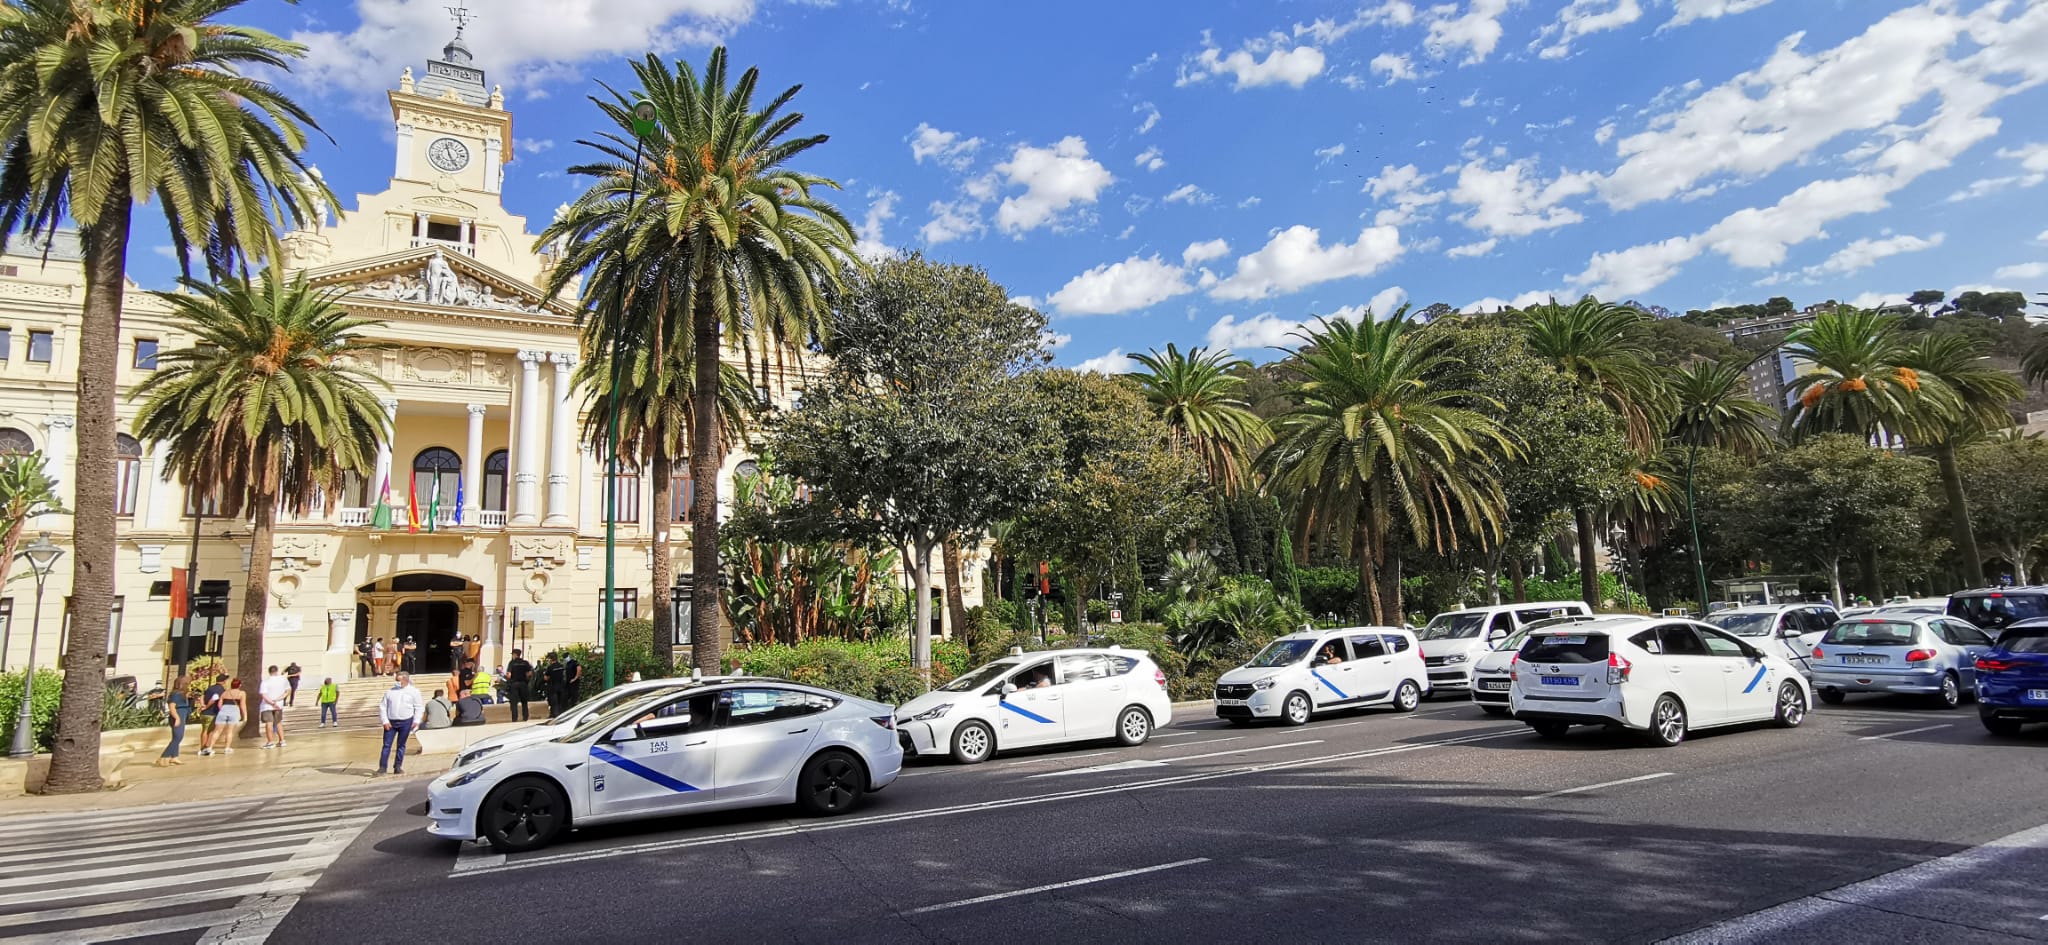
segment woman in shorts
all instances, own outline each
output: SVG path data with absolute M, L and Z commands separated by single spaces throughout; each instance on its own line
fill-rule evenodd
M 234 729 L 244 721 L 246 714 L 247 693 L 242 689 L 242 682 L 238 677 L 231 680 L 214 720 L 215 738 L 224 753 L 233 753 L 232 742 L 235 734 Z

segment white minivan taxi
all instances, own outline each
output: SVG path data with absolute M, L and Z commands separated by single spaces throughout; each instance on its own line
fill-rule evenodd
M 1432 693 L 1463 692 L 1471 689 L 1474 663 L 1513 633 L 1538 621 L 1554 617 L 1591 615 L 1591 609 L 1582 601 L 1544 601 L 1480 607 L 1438 614 L 1417 635 L 1419 639 Z
M 989 759 L 995 751 L 1111 737 L 1127 747 L 1145 743 L 1155 728 L 1170 724 L 1172 703 L 1163 672 L 1145 651 L 1112 646 L 1014 653 L 968 672 L 897 709 L 899 741 L 907 755 L 949 755 L 958 763 L 975 764 Z
M 1402 713 L 1415 709 L 1429 685 L 1414 633 L 1405 629 L 1388 627 L 1360 627 L 1330 630 L 1305 630 L 1278 637 L 1249 662 L 1220 676 L 1215 689 L 1216 715 L 1236 725 L 1259 719 L 1278 719 L 1288 725 L 1303 725 L 1318 711 L 1389 704 Z

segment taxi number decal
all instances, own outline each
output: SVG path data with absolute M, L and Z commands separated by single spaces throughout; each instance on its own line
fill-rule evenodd
M 650 743 L 649 749 L 650 753 L 665 753 L 670 751 L 670 743 L 664 740 L 658 740 Z

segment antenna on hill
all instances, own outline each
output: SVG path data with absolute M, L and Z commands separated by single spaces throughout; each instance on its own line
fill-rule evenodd
M 460 0 L 455 6 L 444 7 L 458 25 L 457 37 L 459 38 L 468 24 L 476 18 L 475 14 L 466 9 L 466 0 Z

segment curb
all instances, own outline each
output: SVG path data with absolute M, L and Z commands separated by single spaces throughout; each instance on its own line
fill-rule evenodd
M 1213 707 L 1214 703 L 1213 700 L 1194 700 L 1196 701 L 1178 702 L 1172 704 L 1172 708 L 1177 712 L 1184 710 L 1192 710 Z

